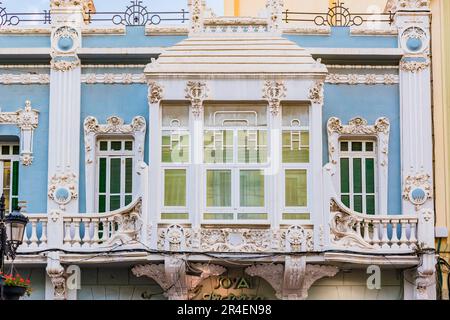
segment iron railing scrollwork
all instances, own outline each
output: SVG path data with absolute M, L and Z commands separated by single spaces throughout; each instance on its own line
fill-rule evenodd
M 146 6 L 144 6 L 140 0 L 132 0 L 131 5 L 127 6 L 124 12 L 86 12 L 86 21 L 89 23 L 96 21 L 104 21 L 111 22 L 116 25 L 136 26 L 157 25 L 164 21 L 177 21 L 183 23 L 189 20 L 188 15 L 188 11 L 185 10 L 169 12 L 170 11 L 162 12 L 154 12 L 148 11 Z
M 312 22 L 318 26 L 343 27 L 360 26 L 364 23 L 387 23 L 391 26 L 394 21 L 394 14 L 390 12 L 388 13 L 351 13 L 349 8 L 345 7 L 343 2 L 337 1 L 329 8 L 327 13 L 316 13 L 296 12 L 287 10 L 283 12 L 283 20 L 285 23 L 294 22 Z
M 2 2 L 0 2 L 0 27 L 5 26 L 16 26 L 23 23 L 36 23 L 51 24 L 51 17 L 50 10 L 43 10 L 42 12 L 22 13 L 9 13 L 6 8 L 7 7 L 2 7 Z

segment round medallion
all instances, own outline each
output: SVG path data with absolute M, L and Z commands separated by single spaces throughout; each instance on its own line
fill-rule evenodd
M 415 52 L 420 50 L 421 49 L 423 44 L 421 39 L 417 38 L 409 38 L 406 43 L 408 50 Z
M 72 38 L 70 37 L 60 37 L 58 41 L 58 48 L 62 51 L 68 51 L 72 49 L 74 44 L 74 42 Z
M 420 188 L 416 188 L 412 190 L 410 194 L 410 198 L 413 203 L 417 205 L 421 205 L 425 203 L 427 199 L 427 194 L 424 189 Z
M 71 195 L 70 190 L 69 190 L 65 187 L 59 187 L 55 190 L 54 195 L 55 201 L 60 204 L 67 204 L 71 199 Z

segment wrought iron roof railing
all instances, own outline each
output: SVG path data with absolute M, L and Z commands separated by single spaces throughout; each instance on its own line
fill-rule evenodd
M 386 13 L 351 13 L 349 9 L 345 7 L 343 2 L 337 1 L 330 7 L 326 13 L 312 13 L 289 11 L 288 9 L 283 12 L 283 20 L 285 23 L 294 22 L 308 22 L 313 23 L 318 26 L 343 27 L 360 26 L 366 23 L 379 23 L 392 25 L 394 21 L 394 14 L 390 12 Z
M 175 22 L 184 23 L 189 20 L 189 12 L 184 9 L 177 11 L 149 11 L 142 1 L 138 0 L 132 0 L 130 5 L 126 6 L 125 11 L 111 12 L 85 12 L 85 20 L 87 23 L 100 22 L 109 22 L 116 25 L 137 26 L 154 25 L 158 25 L 165 22 Z M 51 24 L 52 19 L 50 10 L 42 10 L 42 12 L 24 13 L 16 13 L 8 12 L 6 7 L 3 7 L 0 1 L 0 28 L 4 26 L 13 26 L 31 24 L 29 25 L 44 24 Z

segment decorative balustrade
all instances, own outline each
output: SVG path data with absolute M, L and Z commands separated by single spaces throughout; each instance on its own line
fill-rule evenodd
M 266 19 L 255 18 L 237 17 L 216 17 L 212 18 L 208 18 L 204 19 L 204 26 L 203 31 L 206 33 L 259 33 L 268 31 L 268 24 Z
M 29 220 L 24 236 L 24 240 L 23 244 L 19 248 L 19 252 L 30 251 L 38 251 L 47 249 L 48 241 L 47 233 L 48 227 L 48 218 L 47 214 L 33 214 L 28 216 Z
M 116 245 L 131 245 L 139 242 L 142 223 L 141 214 L 142 198 L 139 198 L 129 205 L 121 209 L 109 213 L 66 215 L 63 218 L 63 246 L 66 248 L 83 248 L 87 249 L 91 248 L 108 247 L 112 247 Z
M 347 208 L 338 200 L 332 199 L 330 205 L 331 221 L 330 225 L 331 237 L 330 241 L 332 247 L 342 248 L 350 250 L 363 250 L 382 251 L 387 250 L 414 251 L 418 245 L 417 231 L 420 218 L 416 215 L 394 215 L 386 216 L 361 214 L 354 212 Z

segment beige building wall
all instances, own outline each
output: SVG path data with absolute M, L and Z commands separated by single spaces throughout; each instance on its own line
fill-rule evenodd
M 434 0 L 431 2 L 433 15 L 432 24 L 432 50 L 433 72 L 433 102 L 434 124 L 435 170 L 436 228 L 450 228 L 450 122 L 450 25 L 450 1 L 446 0 Z M 448 237 L 446 238 L 438 238 L 436 244 L 441 257 L 444 257 L 448 262 L 450 259 L 450 246 Z M 448 289 L 446 285 L 446 280 L 448 273 L 444 272 L 443 286 L 443 296 L 448 298 Z
M 225 0 L 225 16 L 260 16 L 264 11 L 267 0 Z M 285 9 L 292 11 L 303 12 L 326 13 L 329 7 L 333 5 L 336 1 L 334 0 L 317 0 L 313 1 L 309 0 L 285 0 Z M 347 0 L 342 2 L 343 6 L 349 8 L 351 12 L 356 13 L 377 12 L 384 11 L 387 1 L 388 0 Z

